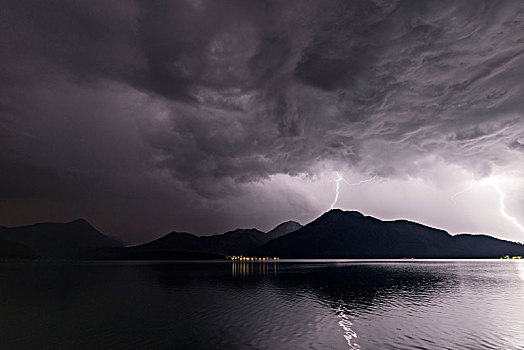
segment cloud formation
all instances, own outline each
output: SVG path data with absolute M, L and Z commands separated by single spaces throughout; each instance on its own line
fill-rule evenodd
M 292 200 L 274 200 L 281 214 L 306 219 L 318 214 L 319 205 L 307 193 L 278 184 L 299 179 L 316 182 L 330 171 L 345 170 L 364 178 L 377 175 L 384 183 L 419 178 L 440 187 L 437 167 L 457 168 L 478 179 L 503 171 L 522 175 L 524 156 L 523 80 L 520 73 L 524 67 L 524 5 L 519 1 L 328 1 L 304 1 L 259 2 L 190 0 L 150 2 L 91 1 L 3 2 L 0 31 L 2 66 L 0 73 L 0 192 L 4 223 L 89 215 L 108 229 L 136 239 L 144 232 L 180 228 L 206 232 L 243 224 L 265 225 L 274 211 L 255 199 L 297 196 Z M 513 207 L 524 207 L 521 197 Z

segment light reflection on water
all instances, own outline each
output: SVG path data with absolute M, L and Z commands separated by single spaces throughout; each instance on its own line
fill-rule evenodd
M 89 263 L 0 263 L 0 348 L 12 349 L 49 348 L 76 348 L 238 349 L 524 349 L 524 261 L 284 261 L 276 262 L 218 262 L 196 263 L 165 262 Z
M 350 319 L 348 315 L 348 311 L 344 308 L 342 300 L 339 308 L 335 311 L 340 320 L 339 324 L 342 328 L 344 332 L 344 337 L 348 343 L 349 349 L 360 349 L 360 345 L 355 342 L 357 336 L 356 332 L 352 328 L 353 324 Z
M 254 261 L 231 261 L 231 269 L 233 278 L 248 278 L 256 274 L 259 276 L 263 275 L 272 274 L 276 276 L 279 266 L 278 262 L 268 261 Z
M 515 261 L 515 265 L 518 273 L 522 281 L 523 280 L 524 282 L 524 259 L 521 263 L 521 261 Z M 524 289 L 524 284 L 522 286 Z

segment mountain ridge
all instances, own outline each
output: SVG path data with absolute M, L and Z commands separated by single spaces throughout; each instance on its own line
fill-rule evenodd
M 453 235 L 444 230 L 404 219 L 386 221 L 355 211 L 345 211 L 338 209 L 331 209 L 304 226 L 294 221 L 283 222 L 268 232 L 264 232 L 254 228 L 240 228 L 210 236 L 199 236 L 192 233 L 172 231 L 152 241 L 132 246 L 123 247 L 121 243 L 101 233 L 86 220 L 81 218 L 65 223 L 47 222 L 15 227 L 0 227 L 0 237 L 5 247 L 10 247 L 5 254 L 9 255 L 11 249 L 13 255 L 66 259 L 193 259 L 212 259 L 223 258 L 228 255 L 240 255 L 277 256 L 283 258 L 406 258 L 410 257 L 425 258 L 493 258 L 505 255 L 524 255 L 524 244 L 499 239 L 485 234 L 464 233 Z
M 46 222 L 20 226 L 0 228 L 0 239 L 5 241 L 15 243 L 27 247 L 41 257 L 49 259 L 79 259 L 85 257 L 91 250 L 107 247 L 122 246 L 121 242 L 105 235 L 92 226 L 87 220 L 79 218 L 72 221 L 63 223 L 51 222 Z
M 267 241 L 274 239 L 287 234 L 295 231 L 303 227 L 301 224 L 295 221 L 289 220 L 291 221 L 286 221 L 278 225 L 274 228 L 266 233 L 266 237 Z
M 267 243 L 261 250 L 264 254 L 293 258 L 403 258 L 408 257 L 431 258 L 492 258 L 507 254 L 520 255 L 524 254 L 524 246 L 517 243 L 502 240 L 486 235 L 451 235 L 447 231 L 403 219 L 390 221 L 385 221 L 353 211 L 343 211 L 339 209 L 334 209 L 323 214 L 318 218 L 296 231 Z M 492 244 L 485 248 L 479 242 Z

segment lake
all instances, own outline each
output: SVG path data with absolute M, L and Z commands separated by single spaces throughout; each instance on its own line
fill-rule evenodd
M 356 261 L 281 261 L 273 263 L 205 262 L 86 262 L 0 263 L 0 348 L 9 349 L 309 349 L 524 349 L 524 260 Z

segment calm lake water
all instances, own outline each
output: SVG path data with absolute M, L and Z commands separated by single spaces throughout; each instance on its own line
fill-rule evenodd
M 207 262 L 203 263 L 156 262 L 40 263 L 0 263 L 0 348 L 12 349 L 301 349 L 524 349 L 524 261 L 416 261 L 314 261 L 266 263 Z

